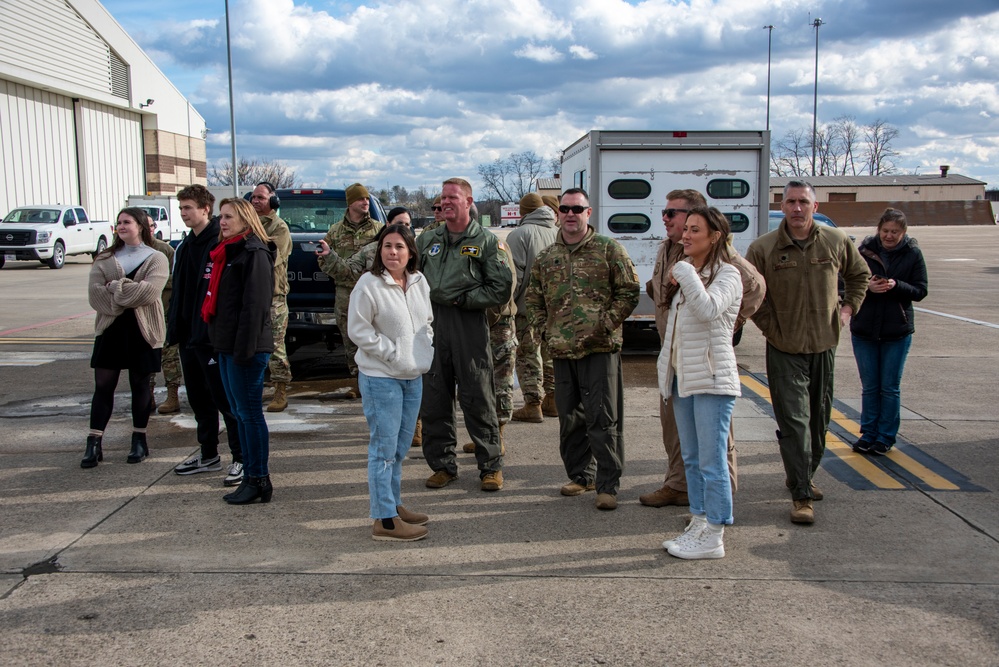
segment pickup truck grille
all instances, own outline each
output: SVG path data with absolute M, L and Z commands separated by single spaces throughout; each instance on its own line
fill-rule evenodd
M 25 246 L 35 244 L 35 231 L 0 231 L 0 246 Z

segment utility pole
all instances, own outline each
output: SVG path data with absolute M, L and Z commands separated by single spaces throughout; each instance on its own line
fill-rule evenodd
M 813 125 L 812 148 L 812 176 L 816 176 L 816 156 L 817 134 L 817 92 L 818 70 L 819 27 L 824 24 L 822 18 L 815 18 L 811 25 L 815 28 L 815 55 L 814 78 L 813 107 Z
M 770 110 L 771 96 L 771 65 L 772 43 L 772 32 L 775 26 L 771 25 L 767 25 L 762 27 L 764 29 L 768 29 L 768 56 L 767 97 L 766 130 L 769 131 Z
M 231 149 L 233 197 L 239 197 L 238 169 L 236 145 L 236 135 L 234 111 L 234 104 L 231 49 L 229 9 L 229 1 L 225 0 L 226 26 L 226 40 L 227 52 L 230 117 Z

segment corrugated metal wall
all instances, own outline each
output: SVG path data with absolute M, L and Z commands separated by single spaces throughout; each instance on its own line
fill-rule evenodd
M 145 192 L 145 184 L 141 116 L 137 113 L 81 99 L 77 104 L 77 126 L 79 142 L 80 168 L 80 185 L 83 203 L 93 219 L 112 219 L 125 204 L 128 195 Z
M 32 203 L 78 203 L 78 172 L 73 103 L 70 98 L 6 81 L 0 79 L 0 214 L 4 214 L 16 206 Z
M 0 0 L 0 14 L 3 25 L 3 38 L 0 42 L 0 59 L 27 70 L 87 87 L 106 94 L 112 92 L 110 53 L 109 47 L 77 13 L 63 0 Z M 44 30 L 40 32 L 40 17 L 44 17 Z

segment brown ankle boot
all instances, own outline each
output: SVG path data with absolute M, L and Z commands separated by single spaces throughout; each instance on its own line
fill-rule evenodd
M 515 421 L 520 421 L 534 423 L 542 423 L 544 418 L 540 401 L 526 403 L 522 408 L 512 412 L 512 419 Z
M 158 408 L 157 412 L 160 414 L 172 414 L 180 412 L 179 396 L 178 393 L 180 387 L 176 384 L 167 384 L 168 394 L 167 398 Z
M 267 407 L 267 412 L 280 412 L 285 410 L 288 404 L 287 397 L 287 383 L 283 382 L 275 382 L 275 392 L 270 403 Z
M 555 402 L 555 398 L 553 393 L 547 393 L 544 398 L 541 405 L 543 416 L 548 417 L 557 418 L 558 414 Z
M 418 418 L 416 422 L 416 425 L 412 441 L 411 446 L 416 447 L 421 447 L 423 438 L 422 437 L 422 420 Z

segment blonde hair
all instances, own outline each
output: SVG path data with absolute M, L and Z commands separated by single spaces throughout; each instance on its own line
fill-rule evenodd
M 447 179 L 443 182 L 442 187 L 450 184 L 459 186 L 465 195 L 469 197 L 473 197 L 473 192 L 471 184 L 465 179 L 457 177 Z
M 222 207 L 228 205 L 233 208 L 237 218 L 244 223 L 247 228 L 264 243 L 268 243 L 271 239 L 265 230 L 256 212 L 250 203 L 241 198 L 227 198 L 222 200 L 219 206 L 220 215 Z M 222 234 L 220 230 L 219 241 L 223 240 Z

